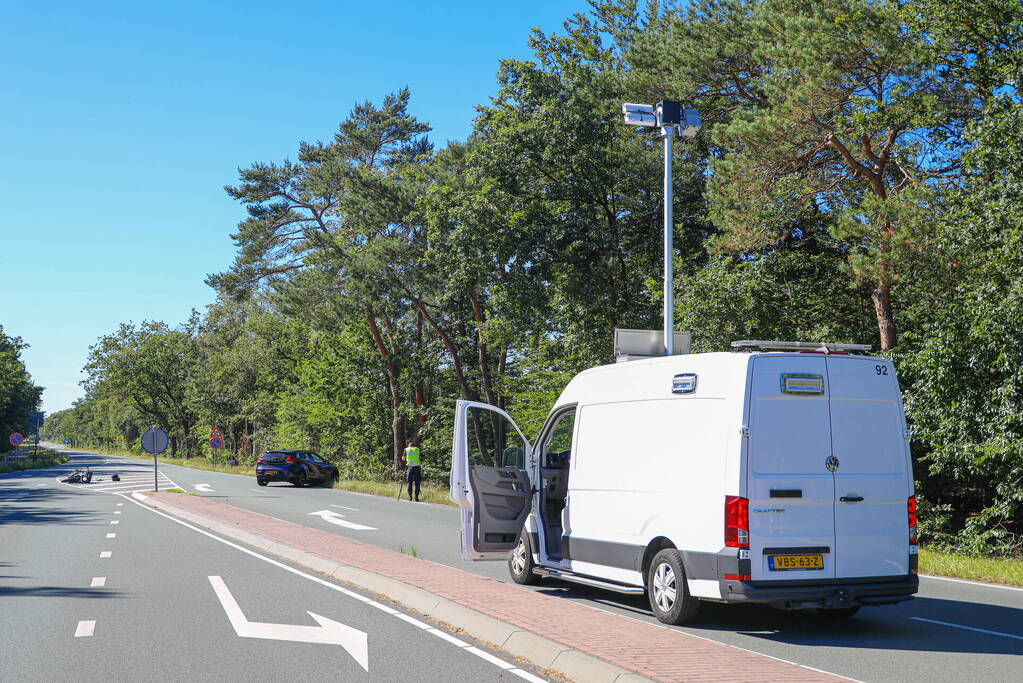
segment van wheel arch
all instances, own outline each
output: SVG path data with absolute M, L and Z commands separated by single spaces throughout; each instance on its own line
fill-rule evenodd
M 647 582 L 647 577 L 649 573 L 649 569 L 654 557 L 662 550 L 669 549 L 677 549 L 677 546 L 667 537 L 659 536 L 650 541 L 645 550 L 642 559 L 641 570 L 645 586 Z

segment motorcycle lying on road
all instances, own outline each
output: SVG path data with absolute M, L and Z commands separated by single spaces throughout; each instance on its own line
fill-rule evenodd
M 84 483 L 86 484 L 91 483 L 92 477 L 92 472 L 87 466 L 85 470 L 79 469 L 74 470 L 69 476 L 60 480 L 64 483 Z

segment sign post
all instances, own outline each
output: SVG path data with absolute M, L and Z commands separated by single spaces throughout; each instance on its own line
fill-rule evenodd
M 212 450 L 213 448 L 213 464 L 216 465 L 216 453 L 218 449 L 222 448 L 223 444 L 223 438 L 221 430 L 215 425 L 210 432 L 209 443 Z
M 163 429 L 156 427 L 148 429 L 142 436 L 141 444 L 144 451 L 153 455 L 154 465 L 154 491 L 158 491 L 157 455 L 165 451 L 169 442 L 167 433 Z

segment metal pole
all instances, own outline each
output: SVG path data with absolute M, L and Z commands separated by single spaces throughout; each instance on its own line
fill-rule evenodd
M 672 141 L 674 129 L 674 125 L 666 125 L 661 127 L 664 140 L 664 319 L 663 323 L 664 335 L 664 353 L 667 357 L 673 354 L 673 210 L 672 177 Z
M 158 484 L 157 461 L 157 456 L 155 451 L 153 455 L 154 463 L 154 491 L 158 493 Z M 154 451 L 156 450 L 154 447 Z

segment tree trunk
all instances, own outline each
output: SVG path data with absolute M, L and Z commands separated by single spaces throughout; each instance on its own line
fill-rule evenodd
M 890 300 L 890 290 L 888 284 L 880 280 L 872 294 L 878 326 L 881 351 L 891 351 L 897 345 L 897 332 Z
M 385 366 L 392 402 L 392 454 L 395 471 L 401 471 L 405 434 L 405 423 L 401 413 L 402 400 L 400 386 L 401 363 L 385 344 L 376 323 L 375 316 L 367 308 L 366 315 L 366 321 L 377 349 L 380 354 Z
M 416 324 L 416 336 L 417 352 L 414 373 L 414 384 L 415 416 L 416 423 L 414 440 L 417 446 L 421 446 L 425 427 L 427 410 L 425 386 L 423 368 L 423 357 L 424 353 L 422 329 L 423 323 L 422 314 L 417 311 Z
M 480 371 L 486 402 L 492 405 L 498 405 L 493 389 L 493 383 L 489 367 L 488 351 L 483 336 L 483 313 L 479 304 L 477 295 L 475 291 L 470 291 L 468 296 L 473 312 L 477 336 L 478 363 Z

